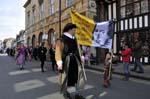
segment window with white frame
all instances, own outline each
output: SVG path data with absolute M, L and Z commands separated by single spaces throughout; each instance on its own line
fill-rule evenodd
M 49 0 L 50 2 L 50 8 L 49 6 L 50 10 L 50 15 L 54 14 L 54 0 Z
M 32 24 L 36 23 L 35 22 L 36 14 L 36 10 L 34 5 L 32 8 Z
M 44 3 L 42 1 L 40 4 L 40 8 L 39 6 L 40 10 L 40 20 L 42 20 L 44 16 Z
M 120 0 L 120 17 L 122 18 L 129 17 L 141 14 L 146 13 L 148 13 L 148 0 Z
M 66 5 L 67 7 L 72 5 L 74 0 L 66 0 Z
M 141 3 L 141 13 L 145 13 L 148 12 L 148 0 L 142 0 Z
M 30 11 L 28 11 L 27 14 L 27 20 L 26 23 L 27 21 L 27 26 L 30 25 Z

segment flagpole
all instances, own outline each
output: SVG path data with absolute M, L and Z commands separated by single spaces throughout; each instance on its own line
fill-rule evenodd
M 83 72 L 85 79 L 86 82 L 87 80 L 87 79 L 84 67 L 84 63 L 82 61 L 81 66 L 83 70 Z M 80 57 L 82 57 L 81 49 L 79 44 L 78 43 L 78 48 Z M 81 60 L 82 60 L 82 59 L 81 58 Z
M 111 53 L 110 51 L 111 55 L 110 64 L 109 69 L 109 73 L 108 78 L 111 79 L 112 67 L 113 54 L 113 46 L 111 48 Z M 112 24 L 113 28 L 112 26 L 113 30 L 113 32 L 112 30 L 113 34 L 112 41 L 112 45 L 113 45 L 114 35 L 114 20 L 112 20 L 113 24 L 112 22 L 113 26 Z

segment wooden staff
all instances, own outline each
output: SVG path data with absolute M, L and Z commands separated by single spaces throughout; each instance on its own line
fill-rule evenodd
M 81 66 L 83 70 L 83 74 L 85 78 L 86 82 L 87 80 L 87 78 L 85 73 L 84 64 L 85 63 L 81 62 Z M 80 57 L 80 59 L 82 55 L 80 46 L 79 45 L 78 43 L 78 48 Z M 81 58 L 81 60 L 82 60 L 82 59 Z
M 113 50 L 111 48 L 111 55 L 109 68 L 109 73 L 108 78 L 110 79 L 111 78 L 112 68 L 112 64 L 113 54 Z

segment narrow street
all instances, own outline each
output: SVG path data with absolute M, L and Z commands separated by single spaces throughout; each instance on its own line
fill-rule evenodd
M 51 66 L 50 62 L 46 62 L 45 66 L 46 72 L 42 73 L 40 67 L 40 62 L 38 61 L 27 61 L 24 70 L 19 70 L 19 68 L 15 63 L 15 59 L 12 57 L 6 56 L 8 55 L 1 54 L 0 57 L 0 95 L 1 99 L 64 99 L 60 93 L 59 92 L 59 87 L 57 83 L 58 79 L 58 73 L 52 71 L 50 66 Z M 118 75 L 113 75 L 113 78 L 111 82 L 111 87 L 109 88 L 104 88 L 102 85 L 102 79 L 103 77 L 102 72 L 99 72 L 88 69 L 86 69 L 86 72 L 88 81 L 86 86 L 84 90 L 81 90 L 81 94 L 88 99 L 149 99 L 150 95 L 149 93 L 150 91 L 150 82 L 138 79 L 131 78 L 129 81 L 122 81 L 121 79 L 122 77 Z M 70 88 L 69 90 L 73 96 L 74 88 Z

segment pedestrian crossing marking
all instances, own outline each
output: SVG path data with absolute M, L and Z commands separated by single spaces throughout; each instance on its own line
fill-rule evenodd
M 86 69 L 86 71 L 94 73 L 101 74 L 102 76 L 103 72 L 96 71 L 88 69 Z
M 64 99 L 62 93 L 61 95 L 59 91 L 48 95 L 37 98 L 38 99 Z M 67 89 L 69 93 L 71 93 L 75 92 L 75 88 L 73 87 L 71 87 Z M 90 85 L 86 85 L 84 90 L 90 89 L 94 87 Z M 93 95 L 88 95 L 90 96 L 86 96 L 90 98 L 86 98 L 89 99 L 92 97 L 93 97 Z
M 28 80 L 30 81 L 26 81 L 18 83 L 17 83 L 14 85 L 15 89 L 16 92 L 20 92 L 29 90 L 37 88 L 44 86 L 45 86 L 45 83 L 41 82 L 43 81 L 37 80 Z
M 59 76 L 54 76 L 52 77 L 48 77 L 47 80 L 52 83 L 58 83 L 59 79 Z M 83 90 L 87 89 L 94 88 L 93 86 L 89 85 L 85 85 L 85 88 Z M 68 87 L 69 92 L 74 92 L 74 87 L 70 87 L 69 89 Z
M 100 93 L 99 96 L 102 97 L 106 95 L 108 93 L 104 91 L 105 92 Z
M 134 78 L 130 78 L 130 81 L 143 84 L 150 85 L 150 82 L 145 80 L 138 79 Z M 104 73 L 101 72 L 88 69 L 85 70 L 93 73 L 100 74 L 100 75 Z M 119 79 L 123 77 L 122 75 L 114 74 L 113 73 L 113 77 L 118 78 Z
M 37 98 L 38 99 L 64 99 L 63 95 L 61 94 L 59 93 L 61 92 L 54 92 L 56 93 L 52 93 L 52 94 L 41 97 Z
M 6 54 L 0 54 L 0 56 L 9 56 Z
M 85 97 L 87 98 L 85 99 L 92 99 L 93 96 L 94 98 L 94 95 L 90 95 Z
M 52 77 L 48 77 L 47 80 L 52 83 L 58 83 L 59 79 L 59 77 L 58 76 L 54 76 Z
M 17 70 L 19 71 L 15 71 L 9 72 L 9 75 L 17 75 L 29 73 L 31 72 L 28 70 Z
M 41 70 L 41 68 L 34 68 L 32 69 L 31 70 L 31 71 L 36 72 L 40 72 Z
M 141 80 L 133 78 L 130 78 L 130 82 L 131 81 L 138 83 L 149 85 L 150 85 L 150 82 L 145 80 Z

